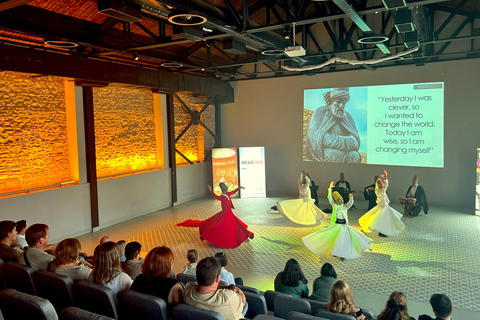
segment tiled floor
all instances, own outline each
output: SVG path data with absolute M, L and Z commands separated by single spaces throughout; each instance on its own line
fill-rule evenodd
M 402 290 L 408 298 L 411 315 L 416 317 L 421 313 L 432 313 L 428 301 L 432 293 L 445 292 L 452 300 L 455 308 L 453 319 L 480 319 L 480 301 L 477 297 L 480 287 L 480 263 L 480 218 L 455 209 L 434 207 L 427 216 L 423 214 L 413 219 L 403 218 L 407 231 L 397 237 L 382 238 L 373 232 L 367 235 L 373 240 L 371 252 L 367 252 L 359 259 L 341 261 L 337 258 L 322 259 L 314 255 L 303 246 L 301 237 L 327 227 L 330 221 L 321 221 L 315 226 L 298 226 L 282 215 L 265 213 L 279 198 L 253 199 L 235 199 L 235 214 L 243 220 L 255 234 L 255 238 L 235 249 L 220 249 L 198 239 L 198 228 L 176 227 L 177 223 L 189 218 L 203 220 L 220 211 L 219 202 L 209 198 L 205 198 L 153 213 L 79 238 L 87 252 L 91 252 L 101 236 L 108 234 L 116 240 L 139 241 L 145 251 L 159 245 L 171 246 L 176 258 L 174 271 L 178 272 L 185 263 L 184 257 L 188 249 L 196 248 L 202 258 L 223 250 L 227 255 L 229 262 L 227 269 L 232 270 L 236 276 L 243 276 L 246 285 L 254 286 L 262 290 L 273 289 L 273 277 L 282 270 L 286 261 L 292 257 L 299 261 L 310 285 L 319 274 L 320 266 L 328 260 L 335 268 L 339 278 L 347 281 L 354 291 L 356 303 L 377 313 L 382 309 L 388 295 L 394 290 Z M 350 225 L 359 229 L 358 219 L 366 210 L 367 202 L 357 201 L 357 208 L 349 212 Z M 326 200 L 319 206 L 327 207 Z M 394 204 L 395 209 L 400 210 L 399 206 Z

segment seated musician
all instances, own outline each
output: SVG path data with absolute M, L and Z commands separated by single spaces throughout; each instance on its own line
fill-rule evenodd
M 345 181 L 344 174 L 345 173 L 340 173 L 340 180 L 335 183 L 335 188 L 332 189 L 332 192 L 335 191 L 339 192 L 341 194 L 345 204 L 346 203 L 349 201 L 349 194 L 351 191 L 350 185 L 348 181 Z
M 373 184 L 369 185 L 364 188 L 364 196 L 365 200 L 369 200 L 368 211 L 374 207 L 375 207 L 377 203 L 376 202 L 377 198 L 375 192 L 375 184 L 378 179 L 378 175 L 375 175 L 374 182 Z
M 418 216 L 422 209 L 423 208 L 424 213 L 427 214 L 429 209 L 424 189 L 418 184 L 418 177 L 416 174 L 413 179 L 412 184 L 408 189 L 405 196 L 410 204 L 411 205 L 406 207 L 409 209 L 406 213 L 410 216 Z M 413 201 L 414 198 L 417 201 Z

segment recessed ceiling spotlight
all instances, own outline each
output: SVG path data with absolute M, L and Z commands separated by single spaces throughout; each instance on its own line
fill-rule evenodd
M 387 35 L 383 34 L 375 34 L 371 33 L 373 34 L 367 34 L 361 37 L 357 40 L 358 43 L 365 44 L 377 44 L 385 42 L 389 40 L 389 38 Z
M 263 50 L 262 53 L 264 55 L 268 55 L 266 56 L 270 55 L 274 56 L 281 55 L 285 53 L 285 50 L 275 49 L 266 49 L 268 50 Z
M 183 13 L 173 13 L 169 15 L 168 20 L 170 22 L 173 24 L 187 26 L 200 25 L 206 22 L 207 22 L 207 18 L 197 14 Z
M 70 41 L 58 40 L 45 40 L 44 43 L 46 45 L 59 48 L 73 48 L 78 47 L 78 44 L 74 42 Z
M 169 68 L 178 68 L 183 67 L 183 64 L 175 62 L 165 62 L 161 64 L 162 67 Z

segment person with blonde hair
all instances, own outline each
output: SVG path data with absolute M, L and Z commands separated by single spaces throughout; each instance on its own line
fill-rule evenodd
M 54 263 L 55 269 L 55 273 L 61 274 L 70 277 L 73 281 L 82 280 L 86 280 L 89 276 L 92 270 L 92 269 L 87 266 L 83 263 L 79 263 L 78 259 L 81 248 L 81 244 L 79 240 L 75 238 L 68 238 L 63 240 L 56 246 L 55 253 L 55 258 Z
M 147 255 L 143 264 L 142 273 L 136 277 L 132 285 L 132 290 L 162 298 L 167 304 L 177 304 L 183 302 L 183 288 L 181 283 L 173 277 L 171 275 L 171 271 L 174 264 L 174 255 L 170 248 L 162 246 L 152 249 Z
M 391 294 L 387 302 L 385 307 L 377 317 L 377 320 L 416 320 L 408 314 L 407 307 L 407 301 L 406 297 L 404 293 L 399 291 L 395 291 L 391 293 Z
M 88 279 L 90 281 L 97 284 L 103 285 L 113 290 L 117 294 L 124 291 L 129 290 L 133 282 L 129 275 L 122 271 L 120 260 L 120 256 L 117 244 L 113 242 L 106 242 L 96 247 L 93 262 L 94 267 Z
M 328 311 L 336 313 L 348 314 L 354 317 L 358 320 L 364 320 L 365 316 L 363 313 L 362 309 L 355 306 L 353 295 L 350 288 L 346 282 L 341 279 L 333 284 L 330 293 L 330 298 L 328 302 L 325 307 Z
M 369 233 L 373 230 L 379 231 L 379 236 L 383 237 L 390 236 L 397 236 L 405 230 L 405 226 L 401 220 L 403 215 L 389 206 L 389 199 L 386 193 L 388 186 L 388 176 L 386 171 L 384 169 L 384 174 L 377 180 L 375 188 L 375 193 L 377 196 L 377 205 L 362 216 L 359 220 L 359 224 L 365 233 Z

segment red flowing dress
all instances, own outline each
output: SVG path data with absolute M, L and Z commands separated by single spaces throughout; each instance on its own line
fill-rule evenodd
M 222 202 L 221 203 L 222 211 L 209 218 L 206 220 L 199 222 L 199 230 L 201 241 L 206 240 L 218 247 L 225 248 L 236 248 L 243 242 L 249 238 L 253 240 L 254 234 L 247 230 L 248 226 L 233 214 L 232 209 L 234 207 L 230 196 L 238 192 L 239 188 L 234 190 L 218 196 L 212 191 L 210 191 L 214 198 Z M 188 226 L 195 226 L 195 220 L 189 220 L 177 225 Z

